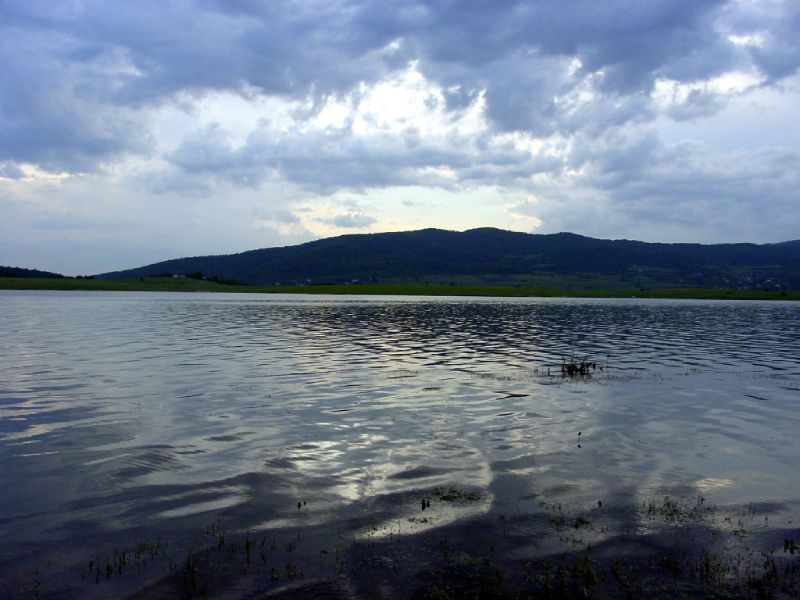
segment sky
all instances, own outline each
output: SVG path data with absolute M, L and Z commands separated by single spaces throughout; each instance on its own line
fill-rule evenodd
M 85 1 L 75 0 L 0 0 L 0 264 L 76 274 L 93 274 L 185 256 L 228 253 L 295 244 L 335 235 L 436 228 L 459 230 L 486 226 L 535 233 L 572 232 L 593 237 L 665 242 L 777 242 L 800 238 L 800 3 L 796 0 L 535 0 L 524 1 L 190 0 Z

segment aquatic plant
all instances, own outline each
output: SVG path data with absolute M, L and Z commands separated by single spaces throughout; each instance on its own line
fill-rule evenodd
M 228 530 L 218 519 L 193 540 L 162 542 L 161 538 L 93 554 L 82 572 L 87 584 L 102 586 L 95 594 L 111 596 L 126 586 L 139 587 L 144 597 L 156 592 L 185 598 L 210 597 L 240 585 L 266 594 L 279 589 L 292 589 L 307 595 L 340 585 L 364 585 L 364 577 L 382 576 L 388 586 L 414 584 L 407 597 L 522 598 L 651 597 L 669 589 L 676 595 L 729 598 L 800 597 L 800 548 L 791 529 L 779 538 L 751 524 L 765 515 L 757 503 L 726 507 L 709 504 L 702 495 L 692 496 L 677 492 L 620 504 L 608 498 L 573 508 L 554 499 L 537 501 L 542 513 L 535 520 L 560 539 L 561 549 L 521 561 L 509 558 L 509 550 L 526 541 L 520 525 L 530 526 L 528 515 L 501 512 L 494 521 L 482 519 L 477 542 L 454 527 L 416 536 L 369 537 L 360 548 L 341 537 L 307 537 L 298 531 L 262 530 Z M 435 519 L 439 503 L 468 503 L 486 499 L 480 489 L 440 486 L 417 498 L 419 509 L 432 510 Z M 30 597 L 57 598 L 60 590 L 47 565 L 25 582 Z M 623 510 L 640 532 L 632 538 L 607 539 L 604 528 Z M 649 550 L 640 556 L 625 552 L 631 542 Z
M 602 364 L 598 365 L 597 361 L 592 361 L 585 357 L 581 359 L 576 358 L 573 353 L 568 358 L 562 355 L 561 374 L 562 377 L 584 377 L 588 376 L 599 368 L 601 371 L 605 368 Z

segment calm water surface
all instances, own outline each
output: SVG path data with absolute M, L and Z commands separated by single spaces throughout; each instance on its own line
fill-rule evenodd
M 230 538 L 243 532 L 275 537 L 304 534 L 326 558 L 325 539 L 338 536 L 337 550 L 353 558 L 360 544 L 389 539 L 423 540 L 491 523 L 515 521 L 504 533 L 507 553 L 522 558 L 560 551 L 564 535 L 548 535 L 539 518 L 555 505 L 574 512 L 603 505 L 603 525 L 580 532 L 584 542 L 648 529 L 641 505 L 668 494 L 684 498 L 702 495 L 710 504 L 760 506 L 775 528 L 792 529 L 800 516 L 800 304 L 792 303 L 626 300 L 502 300 L 74 292 L 0 292 L 0 581 L 0 594 L 111 597 L 149 588 L 148 597 L 189 548 L 213 547 L 223 527 Z M 126 572 L 98 583 L 87 565 L 126 545 L 159 539 L 168 550 L 134 575 Z M 559 370 L 563 355 L 587 356 L 605 367 L 588 378 L 563 379 Z M 281 563 L 281 580 L 291 579 Z

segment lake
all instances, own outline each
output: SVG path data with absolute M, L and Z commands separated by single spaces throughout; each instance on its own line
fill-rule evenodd
M 794 595 L 800 578 L 800 303 L 639 300 L 518 299 L 2 291 L 0 306 L 0 598 L 208 597 L 450 597 L 530 592 L 611 597 L 624 592 L 684 591 L 748 596 L 763 590 Z M 586 376 L 562 377 L 561 364 L 584 360 L 596 363 Z

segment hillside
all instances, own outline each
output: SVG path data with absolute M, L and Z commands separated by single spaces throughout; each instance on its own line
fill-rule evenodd
M 463 232 L 430 229 L 407 232 L 347 235 L 287 247 L 259 249 L 236 254 L 173 259 L 133 269 L 101 274 L 102 278 L 136 278 L 145 276 L 201 273 L 205 276 L 251 284 L 426 281 L 517 284 L 528 285 L 550 282 L 571 287 L 594 287 L 691 286 L 745 289 L 800 289 L 800 241 L 771 244 L 669 244 L 595 239 L 568 233 L 541 235 L 482 228 Z
M 63 278 L 61 274 L 38 270 L 36 269 L 29 269 L 17 267 L 0 266 L 0 277 L 11 278 Z

